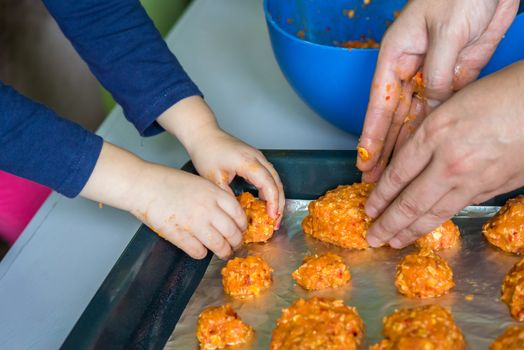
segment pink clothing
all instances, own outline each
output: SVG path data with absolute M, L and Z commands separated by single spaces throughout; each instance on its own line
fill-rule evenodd
M 33 182 L 5 172 L 0 171 L 0 238 L 12 245 L 16 240 L 48 196 L 52 192 L 49 188 Z

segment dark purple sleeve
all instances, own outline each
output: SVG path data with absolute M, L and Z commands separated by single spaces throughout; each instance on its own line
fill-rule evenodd
M 43 0 L 62 30 L 99 80 L 112 94 L 114 98 L 123 108 L 127 119 L 134 124 L 140 134 L 147 136 L 159 133 L 163 130 L 155 121 L 160 114 L 180 100 L 190 96 L 201 95 L 200 91 L 187 75 L 175 57 L 168 48 L 138 0 L 77 0 L 73 1 L 55 0 Z

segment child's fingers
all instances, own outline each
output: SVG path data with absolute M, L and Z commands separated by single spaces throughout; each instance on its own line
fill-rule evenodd
M 279 207 L 279 191 L 274 179 L 268 169 L 259 162 L 253 163 L 241 168 L 238 174 L 244 178 L 258 189 L 260 198 L 267 201 L 267 205 L 268 213 L 272 218 L 277 219 Z
M 244 211 L 234 196 L 233 197 L 226 195 L 219 197 L 217 201 L 218 206 L 232 219 L 240 231 L 243 232 L 247 229 L 247 219 Z
M 220 209 L 220 213 L 216 214 L 212 219 L 212 225 L 228 242 L 233 249 L 238 249 L 242 244 L 243 237 L 242 232 L 236 224 L 234 220 L 225 212 Z
M 271 174 L 277 186 L 278 190 L 278 217 L 276 227 L 278 229 L 283 216 L 283 212 L 285 207 L 285 195 L 283 185 L 277 171 L 275 170 L 273 165 L 262 155 L 257 158 L 262 165 L 266 167 Z
M 230 245 L 223 236 L 214 226 L 211 222 L 209 225 L 205 225 L 202 229 L 195 232 L 195 235 L 200 241 L 203 244 L 221 259 L 227 259 L 232 253 L 232 249 Z
M 185 231 L 178 230 L 178 231 L 165 235 L 164 238 L 185 252 L 190 256 L 195 259 L 203 259 L 207 254 L 207 250 L 201 242 L 196 238 L 189 233 Z

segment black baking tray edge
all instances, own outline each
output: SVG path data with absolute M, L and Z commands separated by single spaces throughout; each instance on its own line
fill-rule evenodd
M 62 349 L 162 349 L 165 345 L 189 300 L 202 278 L 211 259 L 212 253 L 202 260 L 194 260 L 179 249 L 157 236 L 143 224 L 133 238 L 79 319 L 63 344 Z M 271 150 L 263 152 L 277 170 L 282 180 L 287 198 L 298 199 L 314 199 L 340 184 L 349 184 L 360 181 L 361 174 L 355 167 L 356 151 L 314 151 L 304 150 L 282 151 Z M 235 179 L 232 184 L 233 191 L 238 194 L 243 191 L 257 192 L 254 188 L 241 179 Z M 522 189 L 494 198 L 483 205 L 501 205 L 509 198 L 518 193 L 524 193 Z M 183 170 L 196 173 L 192 163 L 184 165 Z

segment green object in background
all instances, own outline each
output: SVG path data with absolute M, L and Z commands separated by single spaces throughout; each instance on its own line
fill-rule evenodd
M 163 37 L 164 37 L 176 22 L 191 0 L 141 0 L 141 2 L 148 14 Z M 103 103 L 107 113 L 109 113 L 116 104 L 111 95 L 107 90 L 102 87 L 101 86 Z

